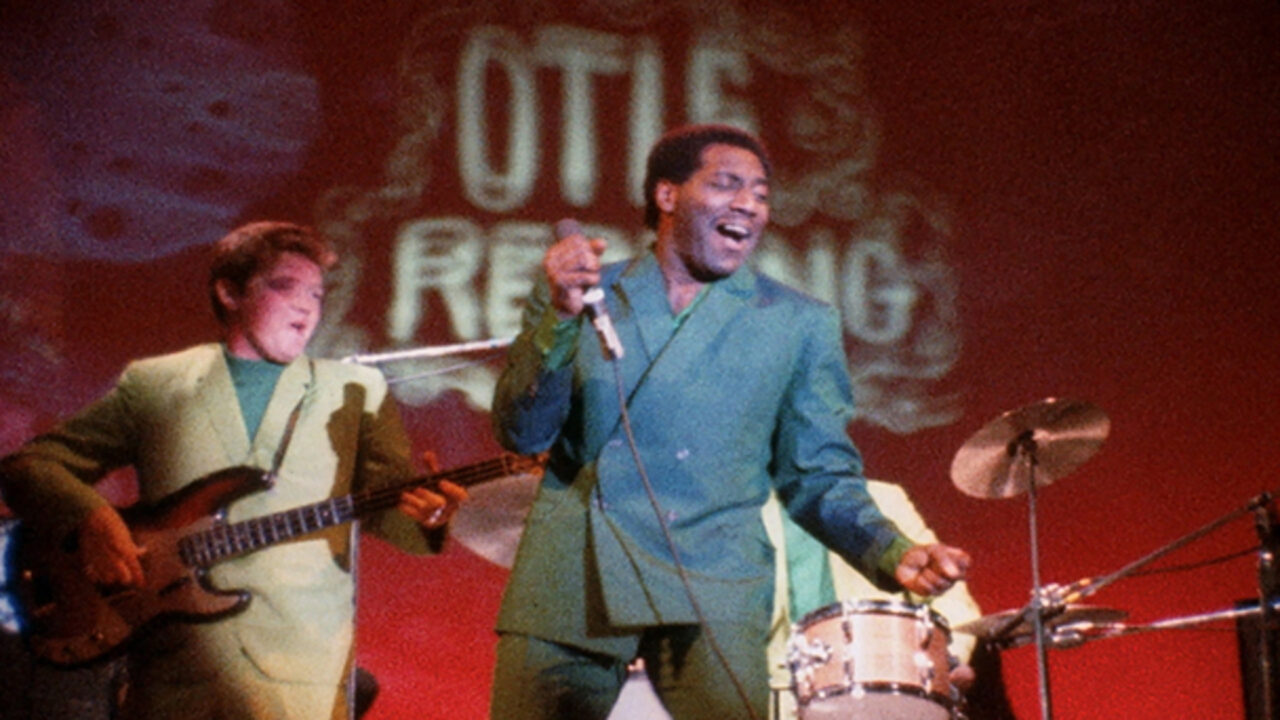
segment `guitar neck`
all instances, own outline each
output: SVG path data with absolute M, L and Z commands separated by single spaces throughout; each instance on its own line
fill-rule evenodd
M 351 521 L 361 516 L 394 507 L 404 491 L 419 487 L 434 487 L 444 480 L 465 487 L 521 472 L 528 472 L 533 461 L 519 456 L 502 456 L 490 460 L 424 476 L 398 485 L 358 492 L 279 512 L 230 524 L 217 524 L 210 529 L 192 533 L 179 540 L 179 552 L 184 562 L 191 567 L 208 567 L 222 561 L 248 554 L 266 547 Z

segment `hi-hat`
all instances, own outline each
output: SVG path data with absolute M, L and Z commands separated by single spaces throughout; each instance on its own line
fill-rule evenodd
M 979 498 L 1006 498 L 1015 496 L 1029 489 L 1028 473 L 1015 474 L 1010 471 L 1020 450 L 1034 458 L 1034 475 L 1037 487 L 1045 486 L 1068 474 L 1099 451 L 1109 431 L 1111 423 L 1103 411 L 1089 403 L 1050 398 L 1004 414 L 987 424 L 967 441 L 956 454 L 951 467 L 952 482 L 964 493 Z
M 1015 617 L 1026 614 L 1024 608 L 993 613 L 955 627 L 953 631 L 972 635 L 981 640 L 997 641 L 1010 647 L 1015 647 L 1033 640 L 1034 631 L 1031 620 L 1025 617 L 1009 628 Z M 1073 625 L 1105 625 L 1119 622 L 1127 616 L 1127 612 L 1111 608 L 1083 605 L 1069 605 L 1060 612 L 1044 620 L 1045 627 L 1051 631 Z

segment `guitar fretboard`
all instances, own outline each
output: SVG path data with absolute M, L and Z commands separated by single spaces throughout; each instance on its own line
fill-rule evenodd
M 404 491 L 411 488 L 432 486 L 447 480 L 463 487 L 536 468 L 536 461 L 519 456 L 505 456 L 429 475 L 404 484 L 346 495 L 260 517 L 229 524 L 219 523 L 209 529 L 185 535 L 178 542 L 178 554 L 188 567 L 209 567 L 219 562 L 247 554 L 266 547 L 351 521 L 362 515 L 394 507 Z

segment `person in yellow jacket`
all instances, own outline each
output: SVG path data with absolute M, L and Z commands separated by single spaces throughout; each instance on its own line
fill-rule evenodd
M 228 503 L 225 519 L 231 523 L 277 513 L 364 490 L 398 487 L 412 480 L 410 445 L 384 378 L 375 369 L 307 357 L 304 351 L 321 318 L 325 273 L 337 259 L 327 244 L 309 228 L 281 222 L 256 222 L 238 228 L 216 243 L 207 291 L 223 330 L 221 341 L 130 363 L 111 392 L 0 461 L 4 498 L 25 523 L 48 536 L 73 543 L 86 578 L 102 586 L 145 586 L 149 556 L 120 515 L 92 485 L 119 467 L 135 469 L 141 503 L 154 505 L 215 472 L 239 464 L 273 472 L 274 484 Z M 353 539 L 349 525 L 337 525 L 213 565 L 207 576 L 216 588 L 247 590 L 253 598 L 241 612 L 207 623 L 166 623 L 133 639 L 124 717 L 154 720 L 314 720 L 349 717 L 348 688 L 352 674 L 354 615 Z M 429 552 L 442 541 L 444 528 L 466 491 L 444 483 L 439 494 L 421 488 L 399 495 L 399 507 L 369 517 L 361 527 L 413 552 Z

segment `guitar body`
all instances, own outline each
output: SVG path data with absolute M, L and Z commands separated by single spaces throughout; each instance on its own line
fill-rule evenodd
M 267 475 L 260 469 L 235 467 L 204 477 L 152 507 L 128 509 L 122 513 L 138 544 L 147 549 L 141 560 L 146 584 L 141 588 L 103 587 L 91 582 L 83 575 L 74 543 L 55 544 L 23 528 L 17 538 L 15 591 L 29 648 L 39 658 L 60 665 L 77 665 L 100 659 L 124 647 L 138 629 L 166 620 L 209 621 L 240 611 L 251 601 L 248 592 L 216 590 L 206 581 L 207 568 L 184 560 L 179 543 L 183 538 L 222 524 L 226 506 L 237 498 L 268 487 Z
M 142 627 L 168 620 L 211 621 L 242 610 L 252 598 L 248 592 L 216 589 L 208 583 L 207 572 L 214 564 L 354 519 L 360 514 L 393 508 L 403 490 L 445 480 L 466 486 L 516 473 L 541 472 L 541 458 L 506 456 L 414 480 L 401 486 L 374 489 L 229 524 L 225 522 L 226 507 L 237 498 L 269 488 L 272 477 L 262 469 L 231 467 L 193 482 L 151 507 L 127 509 L 121 513 L 137 544 L 146 549 L 141 558 L 145 582 L 141 588 L 103 587 L 88 580 L 82 572 L 75 541 L 52 543 L 21 526 L 16 540 L 15 594 L 27 644 L 37 657 L 55 664 L 69 666 L 91 662 L 118 651 Z

